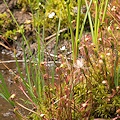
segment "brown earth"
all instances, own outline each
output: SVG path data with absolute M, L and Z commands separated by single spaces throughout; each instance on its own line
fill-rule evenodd
M 35 54 L 37 50 L 36 51 L 37 46 L 35 34 L 36 34 L 33 27 L 32 26 L 32 22 L 31 24 L 32 19 L 32 15 L 30 11 L 28 10 L 24 10 L 24 8 L 21 9 L 17 8 L 17 0 L 8 0 L 6 1 L 9 8 L 9 9 L 6 6 L 2 0 L 0 0 L 0 13 L 4 13 L 5 11 L 9 17 L 9 19 L 12 19 L 9 13 L 9 10 L 11 11 L 16 20 L 19 25 L 24 25 L 24 30 L 25 30 L 24 34 L 27 40 L 30 41 L 30 47 L 32 51 L 33 54 Z M 48 60 L 51 60 L 51 55 L 49 54 L 54 54 L 55 47 L 56 43 L 56 33 L 53 33 L 53 34 L 46 37 L 44 43 L 41 44 L 47 44 L 44 47 L 45 53 L 47 53 L 46 56 Z M 60 34 L 60 39 L 57 44 L 58 44 L 57 51 L 58 49 L 58 54 L 64 53 L 63 54 L 65 55 L 69 54 L 71 51 L 71 42 L 67 40 L 63 39 L 63 38 Z M 21 34 L 17 33 L 15 37 L 15 39 L 13 43 L 11 48 L 15 48 L 17 52 L 20 57 L 23 55 L 22 50 L 22 36 Z M 0 41 L 0 47 L 1 45 L 3 50 L 3 47 L 9 51 L 10 50 L 9 48 L 10 46 L 7 39 L 5 39 L 1 34 Z M 65 28 L 60 31 L 62 33 L 67 31 L 67 28 Z M 42 40 L 42 35 L 40 35 L 40 36 Z M 26 46 L 26 50 L 27 52 L 27 48 Z M 23 44 L 26 45 L 26 43 Z

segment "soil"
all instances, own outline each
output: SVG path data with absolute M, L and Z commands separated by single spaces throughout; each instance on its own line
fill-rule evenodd
M 29 41 L 30 47 L 31 50 L 33 55 L 36 55 L 37 51 L 37 46 L 35 34 L 36 34 L 34 29 L 32 27 L 32 23 L 30 23 L 28 24 L 27 22 L 32 20 L 32 15 L 30 11 L 28 10 L 24 10 L 24 8 L 20 9 L 17 8 L 17 0 L 8 0 L 6 1 L 8 6 L 16 20 L 19 25 L 24 25 L 25 32 L 24 34 L 27 40 Z M 56 44 L 56 33 L 54 33 L 48 36 L 46 36 L 44 43 L 43 42 L 41 46 L 43 46 L 43 44 L 47 44 L 44 47 L 45 57 L 46 55 L 45 60 L 51 60 L 54 58 L 52 58 L 55 51 L 55 47 L 58 43 L 57 51 L 59 52 L 56 54 L 63 54 L 68 56 L 66 57 L 70 57 L 71 49 L 71 42 L 63 38 L 61 34 L 66 32 L 67 32 L 68 29 L 66 28 L 59 31 L 61 32 L 61 33 L 59 37 L 59 41 Z M 12 46 L 8 39 L 5 39 L 1 34 L 0 39 L 0 47 L 2 47 L 1 50 L 5 49 L 3 48 L 7 49 L 7 54 L 8 52 L 13 50 L 14 47 L 16 49 L 17 57 L 21 57 L 21 59 L 23 55 L 22 48 L 22 35 L 18 33 L 15 38 L 14 42 L 12 42 Z M 9 13 L 9 11 L 5 4 L 4 4 L 3 0 L 0 0 L 0 13 L 2 13 L 6 12 L 10 19 L 12 19 Z M 26 54 L 28 54 L 27 51 L 28 51 L 28 47 L 26 47 Z M 40 36 L 42 40 L 42 35 L 40 35 Z M 24 46 L 26 46 L 26 43 L 24 43 Z M 12 55 L 13 56 L 12 52 L 9 53 Z M 10 48 L 12 49 L 9 49 Z

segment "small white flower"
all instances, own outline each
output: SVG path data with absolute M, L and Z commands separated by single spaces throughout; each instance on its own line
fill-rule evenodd
M 59 49 L 62 51 L 64 51 L 66 49 L 65 46 L 63 46 Z
M 55 16 L 55 12 L 53 12 L 48 15 L 49 18 L 53 18 Z
M 41 2 L 39 2 L 39 7 L 41 4 Z
M 75 68 L 83 68 L 84 64 L 84 62 L 83 58 L 79 58 L 81 59 L 77 59 L 75 64 L 74 65 Z
M 40 114 L 40 117 L 44 117 L 46 115 L 44 114 Z
M 73 11 L 76 15 L 78 11 L 78 7 L 74 7 L 73 10 Z
M 85 108 L 87 105 L 86 103 L 83 103 L 82 106 L 83 107 Z
M 116 7 L 114 5 L 111 9 L 111 11 L 116 11 Z
M 103 60 L 100 59 L 99 62 L 101 64 L 103 64 Z
M 108 82 L 104 80 L 103 82 L 102 80 L 102 84 L 106 84 Z
M 109 56 L 112 54 L 108 53 L 105 55 Z

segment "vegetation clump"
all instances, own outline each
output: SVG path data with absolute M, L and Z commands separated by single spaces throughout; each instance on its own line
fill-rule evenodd
M 26 21 L 32 25 L 31 30 L 35 40 L 31 37 L 33 43 L 35 43 L 36 55 L 34 50 L 31 50 L 31 45 L 29 42 L 30 37 L 25 35 L 26 30 L 24 25 L 19 25 L 11 11 L 9 12 L 17 26 L 17 30 L 21 35 L 23 40 L 22 42 L 24 55 L 23 55 L 25 67 L 26 76 L 25 77 L 20 69 L 19 64 L 16 57 L 15 57 L 19 75 L 15 73 L 11 70 L 14 75 L 14 83 L 21 91 L 27 98 L 27 102 L 31 105 L 27 107 L 21 104 L 18 100 L 17 95 L 13 94 L 11 95 L 6 86 L 4 79 L 0 73 L 1 84 L 0 85 L 0 95 L 4 98 L 14 106 L 14 112 L 19 119 L 28 120 L 70 120 L 85 119 L 104 118 L 109 119 L 114 118 L 115 120 L 120 118 L 120 73 L 119 54 L 120 56 L 119 45 L 120 41 L 119 40 L 120 29 L 119 20 L 119 13 L 117 12 L 120 8 L 117 1 L 93 0 L 88 1 L 86 0 L 71 1 L 67 0 L 57 1 L 53 0 L 44 2 L 45 1 L 34 0 L 27 3 L 26 0 L 22 1 L 18 0 L 18 4 L 28 12 L 32 13 L 32 18 L 30 21 Z M 59 53 L 59 44 L 62 39 L 67 43 L 70 41 L 70 46 L 71 48 L 69 52 L 64 48 L 68 45 L 63 45 L 61 49 L 63 51 Z M 28 111 L 29 111 L 29 115 L 23 115 L 17 107 L 19 106 L 23 108 Z M 0 25 L 4 30 L 6 26 L 3 26 L 3 19 L 5 19 L 6 14 L 1 14 Z M 25 44 L 26 44 L 29 55 L 30 56 L 26 56 Z M 89 31 L 85 31 L 85 25 L 89 25 Z M 84 5 L 86 7 L 84 14 L 81 11 Z M 76 14 L 74 13 L 76 8 L 77 10 Z M 64 32 L 60 31 L 66 28 Z M 53 48 L 55 49 L 48 51 L 48 49 L 52 49 Z M 7 24 L 11 24 L 10 20 Z M 29 11 L 27 8 L 29 5 Z M 65 54 L 62 54 L 64 50 Z M 66 40 L 69 38 L 70 40 Z

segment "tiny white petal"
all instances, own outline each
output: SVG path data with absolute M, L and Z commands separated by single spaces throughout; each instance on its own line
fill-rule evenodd
M 74 67 L 79 68 L 83 68 L 84 66 L 84 61 L 81 57 L 81 59 L 77 59 L 75 65 L 74 63 Z
M 85 108 L 87 105 L 86 103 L 83 103 L 82 106 L 83 107 Z
M 66 49 L 65 46 L 63 46 L 59 49 L 62 51 Z
M 41 2 L 39 2 L 39 7 L 41 4 Z
M 102 80 L 102 84 L 107 84 L 107 81 L 104 80 L 103 82 Z
M 114 5 L 111 9 L 111 11 L 116 11 L 116 7 Z
M 40 117 L 44 117 L 46 115 L 44 114 L 40 114 Z
M 81 59 L 79 60 L 77 60 L 76 63 L 79 68 L 83 67 L 83 60 Z
M 53 12 L 48 15 L 49 18 L 53 18 L 55 16 L 55 12 Z

